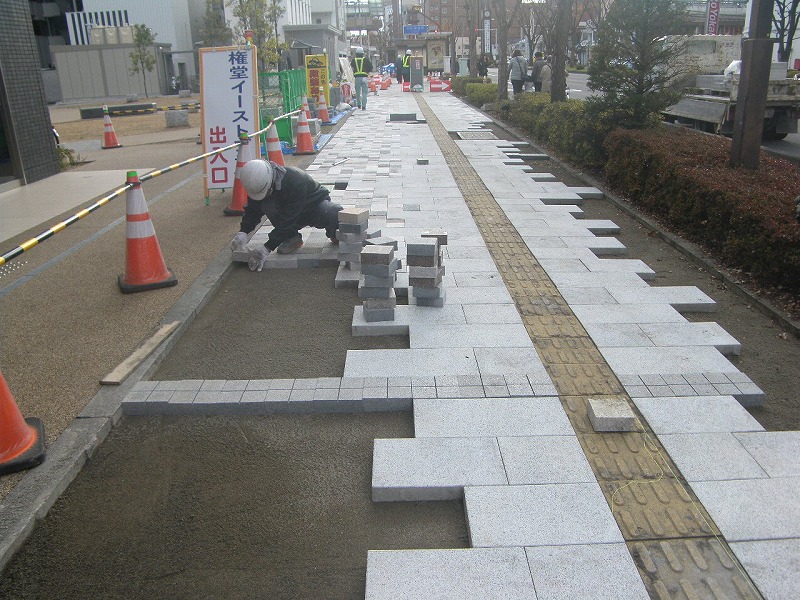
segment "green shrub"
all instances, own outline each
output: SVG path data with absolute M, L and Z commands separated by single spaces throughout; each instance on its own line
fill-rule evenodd
M 639 131 L 616 129 L 605 140 L 608 159 L 605 169 L 607 183 L 631 200 L 661 218 L 687 238 L 702 245 L 729 266 L 746 269 L 763 283 L 782 286 L 791 291 L 800 291 L 800 227 L 794 220 L 794 200 L 800 187 L 800 173 L 787 161 L 762 155 L 758 171 L 727 167 L 731 142 L 727 138 L 701 134 L 689 130 L 663 127 Z
M 66 147 L 59 145 L 57 149 L 60 166 L 60 171 L 66 171 L 69 167 L 74 166 L 81 162 L 80 157 L 76 156 L 74 151 Z
M 468 83 L 466 86 L 466 96 L 469 103 L 480 108 L 482 105 L 496 101 L 498 96 L 498 89 L 497 84 L 489 83 Z
M 451 88 L 454 95 L 462 97 L 466 95 L 466 88 L 467 84 L 472 83 L 482 83 L 483 79 L 478 77 L 474 78 L 456 76 L 451 79 Z

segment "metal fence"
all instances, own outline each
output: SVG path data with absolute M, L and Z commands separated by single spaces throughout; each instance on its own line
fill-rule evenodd
M 302 103 L 302 97 L 307 95 L 306 78 L 306 69 L 295 69 L 276 72 L 259 73 L 259 110 L 262 129 L 266 127 L 270 120 L 278 116 L 296 110 Z M 275 123 L 280 140 L 293 144 L 291 123 L 289 119 L 284 119 Z

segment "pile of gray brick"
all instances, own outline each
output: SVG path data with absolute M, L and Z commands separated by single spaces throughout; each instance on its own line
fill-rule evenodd
M 447 244 L 447 234 L 440 230 L 424 232 L 419 239 L 407 242 L 407 261 L 409 276 L 410 297 L 413 298 L 413 303 L 419 306 L 442 307 L 445 299 L 445 292 L 442 286 L 442 280 L 445 273 L 442 246 Z
M 400 261 L 395 256 L 395 247 L 391 244 L 382 245 L 370 244 L 361 249 L 361 275 L 359 283 L 359 297 L 363 299 L 363 315 L 366 322 L 384 321 L 391 321 L 395 320 L 396 293 L 394 288 L 396 273 L 400 266 Z
M 339 212 L 339 227 L 336 236 L 339 241 L 338 254 L 339 261 L 346 263 L 347 267 L 355 271 L 359 270 L 361 261 L 361 252 L 365 242 L 368 238 L 369 210 L 362 208 L 345 208 Z

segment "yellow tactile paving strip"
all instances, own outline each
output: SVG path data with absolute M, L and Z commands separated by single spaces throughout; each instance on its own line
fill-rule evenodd
M 735 558 L 712 521 L 684 481 L 645 421 L 639 415 L 640 431 L 628 433 L 594 433 L 587 417 L 588 398 L 616 396 L 625 399 L 636 413 L 635 407 L 587 333 L 466 158 L 422 97 L 414 95 L 512 297 L 541 359 L 558 391 L 562 403 L 652 598 L 660 600 L 691 599 L 757 599 L 761 596 Z

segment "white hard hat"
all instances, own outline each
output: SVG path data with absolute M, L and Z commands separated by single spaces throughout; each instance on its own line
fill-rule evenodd
M 406 52 L 407 55 L 411 55 L 412 54 L 412 50 L 411 49 L 407 49 Z
M 255 159 L 247 162 L 242 168 L 239 177 L 241 183 L 250 198 L 254 200 L 262 200 L 267 196 L 273 182 L 274 170 L 271 164 L 267 161 L 259 159 Z
M 364 50 L 362 47 L 359 47 L 355 48 L 355 54 L 364 54 Z

